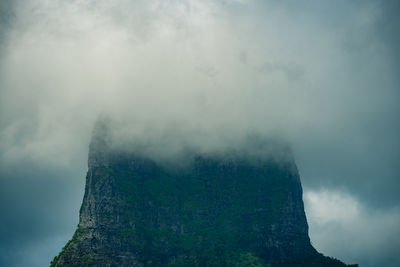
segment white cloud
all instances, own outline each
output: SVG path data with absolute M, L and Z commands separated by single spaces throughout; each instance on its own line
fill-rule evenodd
M 143 123 L 162 129 L 167 125 L 176 123 L 195 131 L 213 135 L 241 137 L 249 132 L 258 132 L 265 135 L 280 134 L 295 144 L 313 129 L 313 133 L 320 134 L 317 129 L 328 131 L 349 125 L 343 116 L 359 106 L 346 104 L 348 97 L 360 93 L 359 79 L 352 79 L 348 73 L 350 59 L 343 47 L 343 39 L 348 35 L 342 33 L 341 25 L 334 31 L 325 24 L 311 23 L 289 7 L 271 2 L 240 1 L 240 9 L 235 4 L 223 1 L 152 1 L 41 1 L 19 5 L 16 21 L 0 69 L 1 106 L 4 129 L 8 133 L 18 125 L 18 130 L 27 132 L 23 140 L 9 144 L 7 134 L 0 136 L 4 151 L 17 150 L 27 154 L 39 153 L 39 159 L 54 159 L 54 154 L 60 147 L 59 141 L 63 140 L 66 146 L 75 139 L 85 140 L 98 113 L 108 112 L 119 118 L 129 118 L 134 128 L 144 127 Z M 76 157 L 70 148 L 60 162 Z M 367 7 L 353 13 L 373 16 Z M 386 69 L 384 59 L 376 57 L 381 69 Z M 23 131 L 21 121 L 32 121 Z M 371 50 L 369 54 L 377 56 L 380 50 Z M 372 24 L 374 20 L 363 20 L 363 25 Z M 352 15 L 345 18 L 353 24 Z M 353 84 L 351 89 L 347 84 L 350 80 Z M 371 46 L 378 42 L 372 38 Z
M 392 64 L 392 54 L 378 33 L 387 29 L 377 27 L 383 6 L 373 1 L 315 1 L 297 2 L 245 0 L 230 1 L 220 0 L 136 0 L 41 0 L 33 1 L 17 0 L 16 16 L 1 43 L 0 80 L 0 165 L 10 173 L 24 160 L 43 168 L 66 167 L 83 169 L 91 130 L 98 115 L 103 112 L 111 114 L 128 125 L 126 135 L 137 132 L 141 137 L 157 139 L 170 129 L 180 132 L 170 138 L 169 144 L 179 146 L 182 140 L 191 141 L 201 139 L 204 145 L 213 146 L 218 143 L 235 144 L 247 133 L 278 136 L 292 143 L 304 185 L 314 190 L 320 185 L 346 188 L 372 203 L 398 203 L 399 115 L 397 73 Z M 385 251 L 372 249 L 381 245 L 386 237 L 396 249 L 400 246 L 389 232 L 397 233 L 398 211 L 366 211 L 367 204 L 346 194 L 329 191 L 306 191 L 305 198 L 313 242 L 327 254 L 357 262 L 366 255 L 382 260 Z
M 384 266 L 399 266 L 400 262 L 400 256 L 395 252 L 400 245 L 400 241 L 398 238 L 400 235 L 400 207 L 381 210 L 365 206 L 359 200 L 348 194 L 340 191 L 323 190 L 317 191 L 305 190 L 304 196 L 305 208 L 309 225 L 310 238 L 317 250 L 327 255 L 336 257 L 348 263 L 357 263 L 361 266 L 376 266 L 377 262 Z
M 350 196 L 346 194 L 338 192 L 334 193 L 327 191 L 321 191 L 317 192 L 311 191 L 307 191 L 304 196 L 305 201 L 307 204 L 308 209 L 307 211 L 309 220 L 316 223 L 320 224 L 324 224 L 333 222 L 337 222 L 343 224 L 352 224 L 360 215 L 360 208 L 358 202 L 356 201 Z

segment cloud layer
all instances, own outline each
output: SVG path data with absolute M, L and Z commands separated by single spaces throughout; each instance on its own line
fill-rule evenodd
M 24 183 L 30 184 L 39 179 L 43 184 L 42 192 L 50 203 L 55 201 L 48 190 L 62 191 L 46 183 L 71 183 L 71 194 L 78 195 L 84 174 L 89 140 L 94 122 L 100 114 L 106 114 L 121 121 L 128 135 L 133 133 L 142 138 L 165 139 L 165 133 L 176 133 L 173 142 L 178 145 L 181 140 L 197 140 L 202 147 L 217 144 L 234 145 L 250 134 L 281 138 L 290 143 L 295 153 L 304 185 L 313 192 L 330 189 L 350 195 L 375 214 L 391 214 L 381 220 L 396 221 L 400 202 L 397 191 L 400 155 L 399 128 L 398 28 L 397 1 L 337 1 L 333 2 L 309 1 L 300 3 L 289 1 L 249 1 L 197 0 L 143 1 L 42 0 L 36 1 L 2 1 L 0 27 L 0 183 L 11 190 Z M 70 214 L 77 211 L 80 199 L 69 200 L 66 194 L 61 201 Z M 19 214 L 28 216 L 20 198 Z M 22 176 L 12 172 L 21 166 L 26 170 Z M 12 194 L 4 196 L 6 202 L 19 199 Z M 13 215 L 9 209 L 2 208 L 5 218 Z M 72 231 L 73 226 L 60 227 L 60 232 Z M 330 234 L 323 240 L 334 240 L 336 235 Z M 333 217 L 341 215 L 327 207 Z M 362 243 L 356 243 L 355 247 L 362 252 Z M 389 228 L 380 230 L 383 236 L 389 232 Z M 46 205 L 37 200 L 34 205 Z M 345 227 L 343 231 L 355 230 Z M 338 252 L 340 258 L 344 252 Z

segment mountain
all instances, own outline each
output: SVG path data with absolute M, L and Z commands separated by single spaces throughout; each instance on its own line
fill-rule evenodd
M 302 198 L 302 189 L 299 175 L 291 153 L 285 148 L 273 148 L 274 153 L 262 153 L 266 146 L 253 142 L 249 149 L 228 149 L 217 152 L 186 152 L 180 157 L 160 160 L 136 149 L 117 148 L 112 145 L 110 132 L 105 124 L 98 123 L 91 141 L 84 199 L 81 207 L 78 227 L 72 238 L 52 261 L 51 266 L 347 266 L 338 260 L 323 256 L 312 247 L 308 234 L 308 228 Z

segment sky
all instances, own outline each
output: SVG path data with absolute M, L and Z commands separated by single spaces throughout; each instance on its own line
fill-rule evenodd
M 274 0 L 135 0 L 36 0 L 2 0 L 0 7 L 0 266 L 46 266 L 71 236 L 78 222 L 78 213 L 83 196 L 88 147 L 93 126 L 99 116 L 111 116 L 125 126 L 119 134 L 159 141 L 161 147 L 166 141 L 173 147 L 192 142 L 200 147 L 233 146 L 250 134 L 279 138 L 290 144 L 300 172 L 304 192 L 303 196 L 312 244 L 321 252 L 349 263 L 357 263 L 361 266 L 400 266 L 400 232 L 400 176 L 400 75 L 400 23 L 399 18 L 400 2 L 395 0 L 278 1 Z

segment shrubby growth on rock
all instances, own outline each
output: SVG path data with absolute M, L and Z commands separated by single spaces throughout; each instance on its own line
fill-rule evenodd
M 289 152 L 284 152 L 286 156 L 278 158 L 261 154 L 250 154 L 244 150 L 234 150 L 210 153 L 187 152 L 184 156 L 185 164 L 179 164 L 176 160 L 160 161 L 138 152 L 112 148 L 105 127 L 98 127 L 94 134 L 90 147 L 89 162 L 84 199 L 81 207 L 79 225 L 73 237 L 51 264 L 51 266 L 347 266 L 338 260 L 323 256 L 312 247 L 308 234 L 308 228 L 302 198 L 302 189 L 298 172 L 294 161 Z

